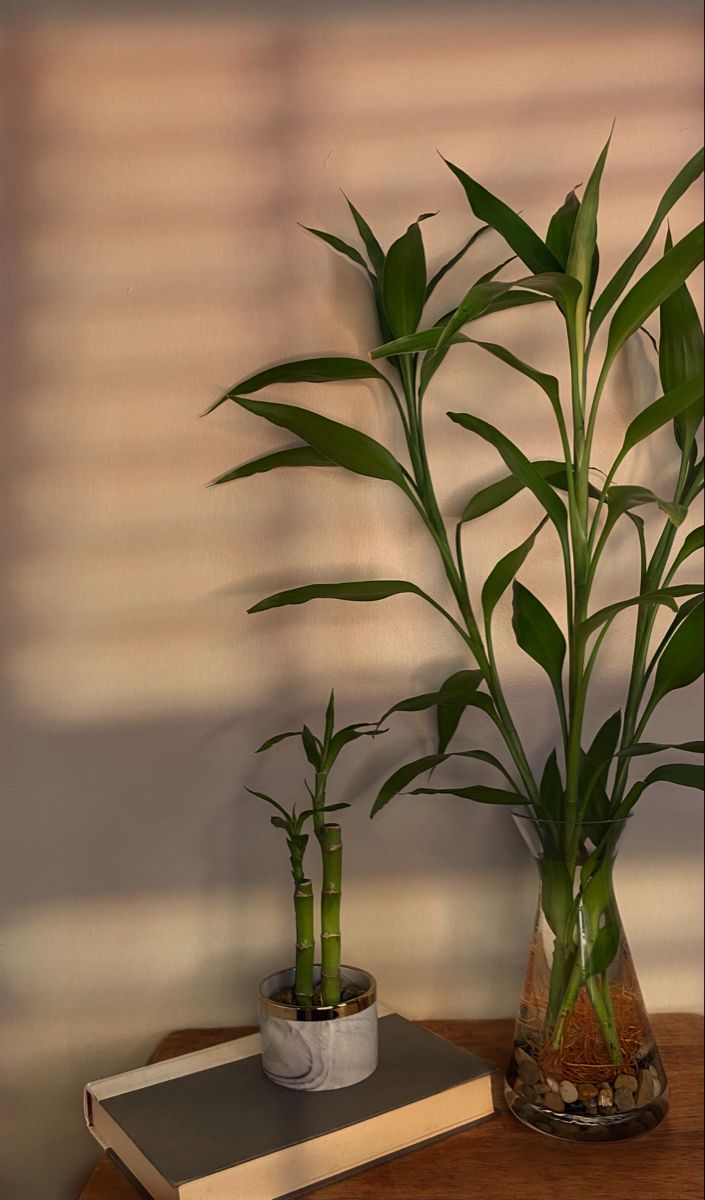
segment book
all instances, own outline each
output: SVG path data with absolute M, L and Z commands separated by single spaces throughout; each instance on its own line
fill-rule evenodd
M 492 1065 L 395 1013 L 387 1013 L 379 1020 L 379 1064 L 375 1074 L 354 1086 L 333 1091 L 304 1093 L 277 1086 L 263 1074 L 258 1034 L 88 1084 L 84 1093 L 85 1117 L 89 1130 L 147 1200 L 288 1200 L 373 1165 L 467 1128 L 493 1114 Z

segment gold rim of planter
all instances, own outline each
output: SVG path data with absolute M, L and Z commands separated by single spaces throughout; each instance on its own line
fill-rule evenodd
M 336 1005 L 306 1007 L 274 1001 L 262 991 L 271 980 L 289 974 L 293 977 L 293 970 L 277 972 L 265 978 L 261 983 L 259 989 L 259 1002 L 260 1012 L 281 1019 L 289 1021 L 316 1022 L 343 1018 L 367 1010 L 377 1001 L 377 986 L 375 978 L 368 972 L 352 966 L 346 965 L 340 967 L 342 973 L 354 972 L 369 981 L 366 990 L 360 995 Z

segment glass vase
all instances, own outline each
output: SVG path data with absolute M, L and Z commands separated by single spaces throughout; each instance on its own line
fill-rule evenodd
M 597 822 L 555 822 L 515 813 L 515 820 L 538 866 L 540 886 L 533 936 L 515 1030 L 513 1051 L 505 1080 L 505 1095 L 510 1109 L 524 1124 L 552 1136 L 590 1142 L 610 1141 L 635 1136 L 657 1126 L 668 1111 L 668 1084 L 646 1011 L 616 902 L 613 886 L 613 869 L 620 838 L 628 820 Z

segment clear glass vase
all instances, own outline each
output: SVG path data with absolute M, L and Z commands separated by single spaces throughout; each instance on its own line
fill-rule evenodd
M 658 1125 L 668 1110 L 668 1082 L 651 1029 L 615 899 L 612 876 L 618 845 L 627 820 L 571 824 L 515 814 L 515 820 L 538 866 L 540 887 L 534 931 L 516 1026 L 513 1051 L 505 1082 L 505 1095 L 511 1111 L 525 1124 L 549 1135 L 583 1141 L 607 1141 L 636 1136 Z

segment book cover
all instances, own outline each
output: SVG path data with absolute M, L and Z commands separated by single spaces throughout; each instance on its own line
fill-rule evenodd
M 352 1087 L 329 1092 L 303 1093 L 274 1085 L 263 1074 L 259 1052 L 259 1036 L 255 1035 L 90 1084 L 85 1089 L 85 1115 L 90 1131 L 121 1167 L 154 1200 L 285 1200 L 413 1148 L 452 1134 L 492 1114 L 491 1065 L 394 1013 L 379 1018 L 379 1067 L 371 1077 Z

